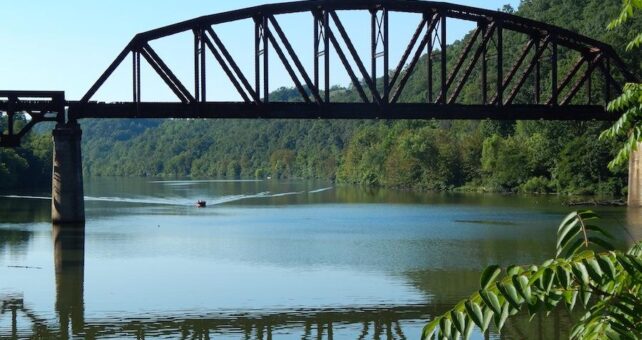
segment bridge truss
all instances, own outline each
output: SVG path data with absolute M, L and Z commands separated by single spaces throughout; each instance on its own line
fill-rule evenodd
M 4 111 L 9 123 L 0 140 L 0 146 L 15 146 L 27 130 L 39 121 L 54 120 L 61 122 L 85 118 L 254 118 L 333 119 L 485 119 L 610 120 L 616 117 L 605 110 L 606 103 L 620 92 L 623 83 L 637 80 L 611 46 L 568 30 L 506 13 L 438 2 L 402 0 L 315 0 L 265 5 L 200 17 L 136 35 L 79 101 L 65 101 L 66 116 L 60 108 L 60 93 L 0 92 L 0 111 Z M 193 48 L 183 51 L 193 56 L 193 89 L 189 89 L 149 43 L 154 41 L 186 32 L 193 34 Z M 254 47 L 254 73 L 245 74 L 217 32 L 219 24 L 249 20 L 254 26 L 253 36 L 236 38 L 252 40 Z M 278 21 L 282 15 L 308 12 L 313 31 L 313 66 L 305 68 L 299 51 L 294 48 L 288 35 Z M 126 59 L 131 59 L 131 101 L 109 103 L 92 101 L 93 97 Z M 389 15 L 396 12 L 416 14 L 419 22 L 398 62 L 391 66 Z M 351 36 L 338 15 L 341 11 L 364 11 L 370 15 L 370 52 L 360 56 Z M 277 102 L 270 99 L 270 58 L 278 58 L 301 98 L 296 102 Z M 145 61 L 177 97 L 174 102 L 149 102 L 141 99 L 141 65 Z M 208 79 L 207 66 L 214 59 L 243 101 L 220 102 L 208 100 L 208 89 L 218 79 Z M 340 67 L 345 70 L 359 99 L 349 103 L 332 101 L 330 73 L 332 67 Z M 458 47 L 455 62 L 449 64 L 448 24 L 452 19 L 472 22 L 476 27 Z M 414 102 L 405 101 L 403 95 L 413 74 L 422 68 L 427 75 L 422 91 L 424 99 Z M 524 40 L 523 50 L 516 52 L 503 49 L 508 35 Z M 560 71 L 560 53 L 577 55 L 574 64 L 564 75 Z M 16 132 L 14 116 L 26 111 L 32 119 L 21 131 Z M 462 90 L 475 80 L 480 89 L 477 98 L 461 98 Z M 337 56 L 341 63 L 330 63 L 331 52 Z M 53 118 L 46 112 L 59 112 Z M 28 100 L 43 96 L 46 100 Z M 378 74 L 377 69 L 388 70 Z

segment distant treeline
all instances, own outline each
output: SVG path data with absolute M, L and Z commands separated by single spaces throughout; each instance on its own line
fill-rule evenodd
M 626 168 L 613 173 L 605 167 L 618 145 L 599 142 L 597 137 L 609 124 L 598 122 L 484 121 L 427 121 L 231 120 L 95 120 L 83 121 L 84 165 L 86 174 L 97 176 L 156 176 L 314 178 L 332 179 L 339 182 L 423 190 L 449 190 L 453 189 L 499 191 L 548 192 L 621 195 L 626 187 Z M 624 53 L 624 46 L 634 33 L 641 31 L 642 22 L 636 21 L 616 31 L 606 31 L 607 22 L 616 16 L 622 3 L 618 0 L 524 0 L 517 11 L 518 15 L 564 27 L 612 44 L 631 65 L 641 68 L 641 55 Z M 400 100 L 404 102 L 425 101 L 426 68 L 420 67 L 413 73 Z M 476 69 L 459 96 L 463 103 L 477 102 L 481 95 L 480 72 Z M 521 51 L 526 38 L 513 34 L 505 33 L 505 61 L 508 66 Z M 334 101 L 359 101 L 354 89 L 335 86 L 330 95 Z M 282 88 L 270 95 L 272 101 L 298 101 L 300 97 L 294 88 Z M 576 56 L 560 49 L 560 75 L 571 67 Z M 470 35 L 448 48 L 448 63 L 453 64 Z M 517 101 L 526 101 L 533 82 L 529 80 L 526 90 Z M 547 63 L 542 63 L 542 75 L 550 72 Z M 494 69 L 495 58 L 489 58 L 489 69 Z M 595 90 L 601 88 L 600 80 L 594 79 Z M 551 84 L 544 82 L 543 94 Z M 495 82 L 490 71 L 489 84 Z M 435 72 L 435 84 L 440 74 Z M 508 5 L 504 11 L 513 11 Z

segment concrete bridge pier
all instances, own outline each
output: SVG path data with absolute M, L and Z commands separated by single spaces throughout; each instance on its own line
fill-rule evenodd
M 53 159 L 52 190 L 52 222 L 55 224 L 84 224 L 85 220 L 83 182 L 81 152 L 81 138 L 82 132 L 79 125 L 75 120 L 64 124 L 59 123 L 53 131 L 53 142 L 54 146 Z
M 637 150 L 631 153 L 629 160 L 629 170 L 628 193 L 628 207 L 642 207 L 642 143 L 638 143 Z

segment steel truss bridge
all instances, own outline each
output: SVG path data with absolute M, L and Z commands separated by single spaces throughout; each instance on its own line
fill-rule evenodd
M 605 104 L 617 94 L 623 83 L 637 80 L 611 46 L 569 30 L 505 13 L 439 2 L 404 0 L 313 0 L 265 5 L 201 17 L 142 33 L 135 36 L 79 101 L 65 100 L 64 92 L 0 91 L 0 109 L 7 122 L 0 139 L 0 146 L 18 146 L 22 137 L 38 122 L 47 121 L 67 122 L 85 118 L 260 118 L 327 119 L 487 119 L 610 120 L 616 117 L 605 111 Z M 193 60 L 194 88 L 189 90 L 151 46 L 150 42 L 186 32 L 193 32 L 194 46 L 183 51 Z M 254 73 L 245 74 L 217 32 L 219 24 L 248 20 L 255 28 L 252 36 L 242 37 L 254 45 Z M 313 65 L 311 69 L 305 67 L 289 36 L 279 23 L 280 16 L 307 12 L 313 29 Z M 93 96 L 127 59 L 131 59 L 132 101 L 111 103 L 92 101 Z M 389 14 L 398 12 L 415 14 L 419 23 L 398 63 L 391 65 Z M 351 36 L 338 15 L 343 11 L 363 11 L 371 16 L 370 34 L 371 48 L 367 55 L 359 55 Z M 270 100 L 270 57 L 280 61 L 301 97 L 300 102 L 276 102 Z M 148 102 L 141 99 L 141 65 L 147 62 L 177 98 L 172 102 Z M 243 100 L 238 102 L 218 102 L 208 100 L 208 86 L 216 86 L 220 79 L 207 79 L 207 60 L 213 58 Z M 360 101 L 348 103 L 332 102 L 330 67 L 343 67 Z M 452 19 L 468 21 L 476 27 L 464 41 L 453 64 L 446 63 L 450 48 L 447 44 L 448 24 Z M 403 102 L 402 96 L 411 75 L 423 67 L 428 76 L 424 85 L 425 98 L 417 102 Z M 507 35 L 519 36 L 524 42 L 523 48 L 508 66 L 504 46 Z M 479 98 L 463 100 L 460 96 L 463 89 L 472 82 L 471 74 L 477 74 L 481 91 Z M 559 73 L 559 56 L 562 52 L 575 54 L 576 61 L 566 74 Z M 15 116 L 26 113 L 30 116 L 28 123 L 17 124 Z M 333 52 L 341 63 L 332 64 L 329 59 Z M 378 69 L 391 71 L 377 74 Z

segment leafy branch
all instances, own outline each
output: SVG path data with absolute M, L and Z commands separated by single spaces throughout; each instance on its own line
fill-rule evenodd
M 525 309 L 531 317 L 539 313 L 548 313 L 563 304 L 571 311 L 579 306 L 585 309 L 586 313 L 572 331 L 571 338 L 630 339 L 642 339 L 642 246 L 637 245 L 627 252 L 615 251 L 608 240 L 612 238 L 609 233 L 592 223 L 599 217 L 591 211 L 571 212 L 558 227 L 557 257 L 537 266 L 512 266 L 503 270 L 497 266 L 490 266 L 482 273 L 479 291 L 461 302 L 448 312 L 432 320 L 424 329 L 422 339 L 468 339 L 476 326 L 484 333 L 492 326 L 500 333 L 508 318 Z M 604 249 L 602 253 L 593 252 L 595 247 Z

